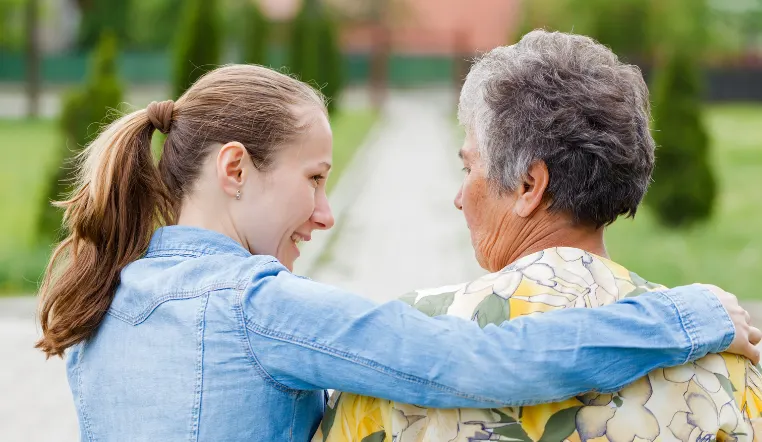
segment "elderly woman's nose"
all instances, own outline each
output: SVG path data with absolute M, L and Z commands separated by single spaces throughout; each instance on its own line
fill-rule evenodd
M 454 204 L 455 206 L 458 210 L 462 210 L 462 189 L 463 188 L 459 189 L 454 200 Z

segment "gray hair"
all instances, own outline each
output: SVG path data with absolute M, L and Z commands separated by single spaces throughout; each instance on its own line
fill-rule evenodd
M 649 131 L 650 113 L 647 87 L 638 68 L 621 63 L 610 49 L 585 36 L 536 30 L 527 34 L 515 45 L 496 48 L 477 60 L 468 75 L 461 93 L 458 114 L 459 121 L 475 139 L 481 157 L 486 163 L 488 180 L 501 191 L 514 191 L 535 161 L 545 161 L 550 177 L 547 192 L 551 202 L 550 209 L 570 215 L 574 222 L 602 226 L 613 223 L 619 215 L 634 216 L 650 182 L 653 169 L 655 144 Z

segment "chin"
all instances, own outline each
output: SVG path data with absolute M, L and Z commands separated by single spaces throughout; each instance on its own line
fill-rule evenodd
M 477 262 L 481 268 L 491 273 L 494 271 L 490 270 L 489 266 L 486 259 L 485 259 L 483 255 L 482 255 L 477 252 L 475 252 L 475 257 L 477 261 Z
M 481 268 L 488 270 L 487 266 L 487 262 L 485 258 L 484 259 L 484 254 L 480 253 L 479 248 L 476 241 L 475 241 L 473 237 L 472 236 L 471 241 L 472 248 L 474 252 L 474 257 Z
M 472 244 L 474 252 L 474 256 L 477 262 L 482 269 L 486 270 L 491 273 L 495 271 L 490 268 L 489 261 L 486 253 L 483 253 L 482 249 L 476 245 Z

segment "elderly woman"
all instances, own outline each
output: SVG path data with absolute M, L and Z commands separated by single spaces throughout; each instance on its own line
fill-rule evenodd
M 634 216 L 648 186 L 654 164 L 654 142 L 649 133 L 649 106 L 647 89 L 638 68 L 620 63 L 611 51 L 587 37 L 534 30 L 515 45 L 494 49 L 477 62 L 469 74 L 460 97 L 459 118 L 468 135 L 460 154 L 466 175 L 454 203 L 466 218 L 479 265 L 493 273 L 463 285 L 415 292 L 402 298 L 428 315 L 455 314 L 489 327 L 520 316 L 573 307 L 596 307 L 660 288 L 609 259 L 604 242 L 604 228 L 621 216 Z M 316 441 L 452 441 L 503 440 L 507 441 L 668 440 L 755 440 L 751 421 L 762 412 L 762 378 L 749 360 L 726 354 L 712 354 L 687 365 L 657 370 L 616 392 L 593 392 L 561 402 L 491 410 L 462 409 L 438 410 L 338 392 L 331 399 Z M 617 361 L 600 360 L 600 370 L 609 370 Z M 453 353 L 452 358 L 470 357 Z

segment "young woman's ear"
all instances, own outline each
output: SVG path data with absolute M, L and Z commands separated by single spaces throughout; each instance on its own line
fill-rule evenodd
M 232 197 L 239 197 L 241 189 L 247 178 L 248 170 L 244 167 L 248 159 L 248 154 L 244 146 L 238 142 L 227 142 L 219 151 L 216 162 L 217 176 L 221 187 L 225 193 Z

